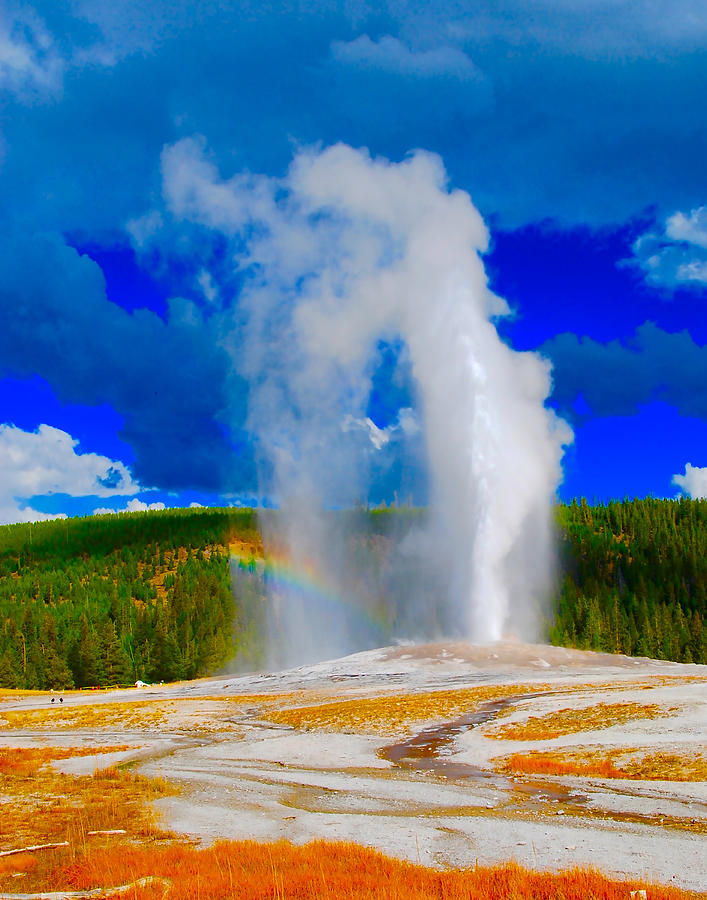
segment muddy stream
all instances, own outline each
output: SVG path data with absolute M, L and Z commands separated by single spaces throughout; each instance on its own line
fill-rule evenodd
M 414 771 L 427 772 L 452 780 L 464 780 L 469 779 L 519 795 L 518 799 L 578 804 L 586 803 L 587 797 L 560 784 L 536 778 L 511 778 L 490 770 L 446 759 L 452 753 L 455 740 L 460 734 L 490 721 L 501 711 L 522 699 L 527 700 L 542 696 L 548 692 L 540 692 L 511 696 L 483 703 L 474 711 L 449 722 L 426 728 L 405 741 L 385 746 L 378 751 L 379 756 L 402 768 Z

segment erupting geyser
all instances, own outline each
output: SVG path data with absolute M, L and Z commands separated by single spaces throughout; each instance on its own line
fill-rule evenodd
M 181 174 L 181 205 L 217 227 L 239 234 L 239 264 L 247 277 L 238 312 L 236 365 L 249 382 L 249 426 L 258 439 L 264 493 L 274 498 L 282 510 L 264 523 L 271 539 L 288 555 L 293 568 L 309 566 L 323 590 L 354 603 L 358 582 L 341 529 L 333 528 L 323 511 L 367 496 L 377 456 L 406 441 L 418 447 L 418 464 L 427 466 L 430 512 L 416 535 L 408 535 L 407 551 L 428 555 L 444 583 L 447 625 L 477 642 L 499 639 L 508 630 L 532 639 L 539 602 L 546 596 L 552 571 L 551 509 L 561 473 L 562 446 L 572 438 L 568 426 L 544 406 L 550 387 L 550 365 L 535 353 L 514 351 L 501 341 L 492 321 L 510 312 L 505 302 L 489 291 L 481 257 L 489 241 L 485 225 L 466 192 L 448 189 L 443 167 L 438 157 L 420 151 L 396 165 L 343 145 L 297 155 L 284 180 L 241 176 L 223 182 L 193 142 L 182 142 L 166 152 L 164 164 Z M 277 587 L 278 633 L 287 635 L 289 648 L 276 662 L 293 662 L 360 649 L 365 640 L 352 632 L 349 619 L 308 606 L 307 596 Z M 416 386 L 417 408 L 402 410 L 396 423 L 381 429 L 366 417 L 377 346 L 382 339 L 401 343 Z M 414 603 L 428 602 L 417 592 Z

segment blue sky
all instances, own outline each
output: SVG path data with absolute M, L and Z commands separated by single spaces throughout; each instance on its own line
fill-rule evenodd
M 181 183 L 177 147 L 199 148 L 192 165 L 209 166 L 257 207 L 263 178 L 281 179 L 300 150 L 342 142 L 397 163 L 419 148 L 440 155 L 452 189 L 467 191 L 491 232 L 485 266 L 492 288 L 514 311 L 498 323 L 499 333 L 513 349 L 538 351 L 554 365 L 550 404 L 574 428 L 575 440 L 566 453 L 560 497 L 707 496 L 707 68 L 707 7 L 691 0 L 640 2 L 425 2 L 259 3 L 66 0 L 34 4 L 8 2 L 0 20 L 0 521 L 159 504 L 250 503 L 260 501 L 258 439 L 249 424 L 249 398 L 258 373 L 244 359 L 242 294 L 258 273 L 247 262 L 253 227 L 220 215 L 216 195 L 207 218 Z M 378 429 L 401 429 L 400 412 L 416 405 L 404 347 L 389 339 L 375 349 L 366 414 Z M 373 479 L 372 500 L 424 490 L 425 477 L 399 440 Z

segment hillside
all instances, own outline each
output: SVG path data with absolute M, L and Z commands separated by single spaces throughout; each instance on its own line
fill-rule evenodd
M 241 568 L 247 568 L 247 555 L 259 552 L 260 542 L 253 510 L 193 509 L 125 514 L 0 527 L 0 687 L 61 688 L 192 678 L 216 672 L 236 656 L 247 668 L 261 665 L 264 616 L 261 579 L 234 578 L 228 546 L 238 545 Z M 547 626 L 554 644 L 690 662 L 707 662 L 707 630 L 703 626 L 707 605 L 707 502 L 643 500 L 589 507 L 585 501 L 558 508 L 560 558 L 554 621 Z M 411 517 L 411 511 L 388 510 L 357 519 L 368 534 L 384 535 L 394 530 L 397 518 Z
M 228 544 L 235 534 L 242 540 L 258 540 L 251 511 L 217 510 L 167 510 L 6 526 L 0 529 L 0 686 L 35 688 L 128 684 L 139 678 L 152 681 L 199 677 L 219 669 L 238 649 L 239 625 L 230 588 Z
M 704 626 L 707 609 L 707 500 L 657 500 L 652 498 L 590 506 L 584 500 L 558 508 L 560 543 L 560 576 L 555 608 L 556 617 L 549 636 L 554 644 L 686 662 L 707 663 L 707 630 Z

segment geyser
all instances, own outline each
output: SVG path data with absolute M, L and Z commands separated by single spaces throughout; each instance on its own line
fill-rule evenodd
M 515 351 L 501 341 L 493 321 L 509 313 L 506 303 L 489 290 L 481 256 L 489 243 L 486 227 L 466 192 L 448 189 L 444 169 L 438 157 L 419 151 L 397 165 L 343 145 L 298 154 L 282 180 L 239 175 L 222 181 L 195 141 L 184 141 L 167 150 L 163 159 L 166 192 L 173 211 L 231 234 L 239 268 L 245 280 L 231 331 L 235 367 L 249 383 L 248 426 L 257 439 L 262 491 L 281 509 L 264 520 L 266 539 L 318 588 L 310 592 L 273 579 L 273 625 L 281 639 L 272 663 L 307 661 L 359 649 L 380 637 L 349 611 L 359 605 L 372 610 L 346 527 L 335 524 L 331 512 L 368 496 L 371 479 L 387 455 L 407 453 L 405 465 L 427 466 L 430 513 L 406 536 L 396 557 L 401 579 L 411 566 L 420 576 L 402 584 L 422 614 L 408 618 L 421 632 L 408 637 L 430 638 L 423 609 L 442 600 L 446 612 L 434 627 L 484 642 L 501 638 L 509 629 L 527 639 L 536 637 L 538 608 L 548 591 L 552 570 L 551 510 L 561 473 L 562 446 L 572 438 L 568 426 L 544 405 L 550 389 L 550 364 L 535 353 Z M 379 341 L 399 343 L 416 387 L 415 409 L 405 409 L 385 428 L 366 417 Z

